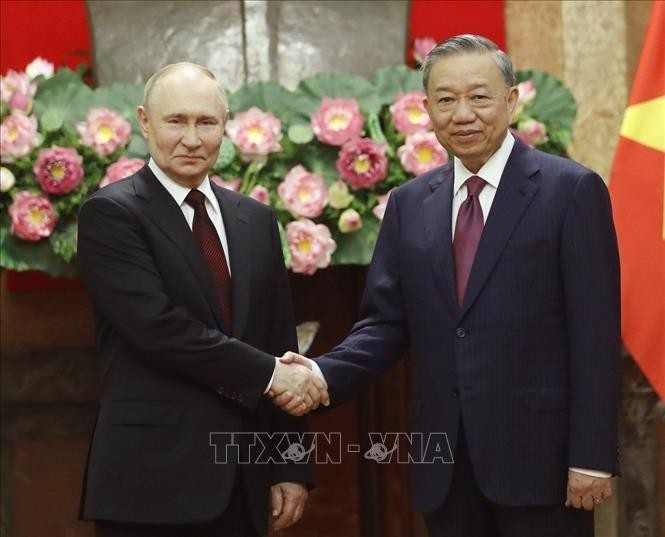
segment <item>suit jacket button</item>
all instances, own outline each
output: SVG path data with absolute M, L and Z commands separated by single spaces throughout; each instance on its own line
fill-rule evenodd
M 459 397 L 459 391 L 456 389 L 455 388 L 452 392 L 453 397 L 456 399 L 460 398 Z
M 458 338 L 462 338 L 466 337 L 467 333 L 465 329 L 460 327 L 461 328 L 457 328 L 455 333 Z

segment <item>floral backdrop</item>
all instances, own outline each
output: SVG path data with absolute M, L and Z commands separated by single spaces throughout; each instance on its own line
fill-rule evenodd
M 380 68 L 370 80 L 353 74 L 323 73 L 304 79 L 293 91 L 273 82 L 250 83 L 229 95 L 232 117 L 210 178 L 219 185 L 243 193 L 276 209 L 287 264 L 293 272 L 310 274 L 331 264 L 368 264 L 391 190 L 414 177 L 445 163 L 451 158 L 437 141 L 423 103 L 421 72 L 401 66 Z M 1 267 L 16 270 L 39 269 L 53 276 L 75 276 L 77 210 L 88 195 L 139 170 L 147 161 L 147 145 L 142 137 L 134 110 L 143 97 L 141 85 L 114 84 L 93 89 L 84 83 L 80 73 L 63 68 L 55 72 L 52 65 L 39 57 L 22 72 L 10 71 L 0 79 L 0 245 Z M 544 72 L 517 72 L 521 96 L 512 126 L 515 133 L 532 146 L 565 156 L 576 111 L 573 96 L 559 81 Z M 415 58 L 422 58 L 433 44 L 416 42 Z

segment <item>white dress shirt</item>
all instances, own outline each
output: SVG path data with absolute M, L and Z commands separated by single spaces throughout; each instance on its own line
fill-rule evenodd
M 217 199 L 212 190 L 208 176 L 207 175 L 197 189 L 204 194 L 206 210 L 217 232 L 221 242 L 227 262 L 230 275 L 231 273 L 231 268 L 227 238 L 220 207 Z M 181 185 L 170 178 L 162 171 L 151 157 L 148 165 L 155 176 L 173 198 L 181 210 L 190 228 L 193 226 L 194 210 L 185 200 L 191 189 Z
M 484 222 L 486 222 L 506 164 L 514 145 L 514 137 L 508 132 L 505 138 L 498 150 L 493 154 L 477 173 L 473 173 L 466 168 L 459 158 L 454 157 L 454 177 L 452 207 L 452 237 L 454 238 L 457 216 L 461 205 L 468 197 L 467 193 L 466 180 L 472 176 L 480 177 L 487 183 L 481 191 L 478 197 L 482 209 Z

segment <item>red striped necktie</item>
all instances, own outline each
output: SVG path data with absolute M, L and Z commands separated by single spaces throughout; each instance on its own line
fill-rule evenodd
M 220 312 L 230 336 L 232 328 L 231 299 L 231 277 L 222 245 L 216 229 L 208 214 L 205 205 L 205 196 L 200 190 L 191 190 L 184 200 L 194 209 L 194 215 L 192 229 L 195 238 L 200 248 L 210 273 L 216 291 Z

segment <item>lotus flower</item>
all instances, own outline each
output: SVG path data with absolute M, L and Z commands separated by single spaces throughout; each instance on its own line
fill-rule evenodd
M 323 224 L 316 224 L 307 218 L 287 223 L 286 234 L 291 254 L 291 267 L 294 273 L 314 274 L 317 269 L 329 266 L 331 259 L 331 255 L 335 250 L 337 245 L 331 236 L 330 230 Z
M 261 185 L 255 185 L 249 193 L 249 197 L 266 205 L 270 205 L 270 194 L 267 188 Z
M 413 53 L 414 59 L 418 64 L 422 63 L 427 55 L 437 44 L 436 40 L 431 37 L 420 37 L 414 39 Z
M 81 142 L 85 145 L 92 148 L 98 155 L 103 156 L 109 155 L 118 149 L 126 146 L 131 136 L 131 124 L 119 113 L 101 107 L 99 108 L 93 108 L 88 111 L 86 122 L 80 122 L 75 126 L 81 138 Z
M 392 116 L 391 120 L 397 131 L 404 135 L 408 135 L 420 131 L 427 131 L 432 129 L 432 124 L 423 102 L 425 94 L 418 91 L 414 91 L 406 94 L 399 94 L 397 100 L 390 108 Z
M 47 79 L 52 77 L 54 73 L 54 64 L 48 61 L 41 57 L 36 57 L 31 63 L 27 65 L 25 72 L 31 79 L 35 79 L 38 76 L 43 76 Z
M 351 140 L 342 146 L 336 165 L 341 176 L 354 190 L 371 188 L 376 184 L 386 178 L 388 169 L 388 160 L 385 154 L 387 145 L 378 143 L 370 139 L 365 138 Z
M 293 216 L 297 217 L 316 218 L 321 214 L 328 202 L 328 193 L 322 176 L 308 172 L 303 166 L 297 165 L 290 170 L 283 181 L 278 187 L 277 191 L 285 207 Z
M 0 160 L 4 163 L 10 163 L 20 158 L 27 156 L 42 141 L 37 131 L 37 120 L 35 116 L 27 116 L 17 113 L 13 113 L 4 119 L 0 128 Z
M 393 189 L 383 195 L 377 197 L 378 204 L 372 209 L 373 214 L 375 215 L 378 220 L 382 221 L 386 210 L 388 201 Z
M 231 191 L 238 192 L 240 188 L 242 180 L 239 178 L 235 178 L 227 181 L 217 175 L 211 175 L 210 180 L 214 182 L 216 185 Z
M 542 123 L 534 119 L 527 119 L 520 122 L 517 127 L 516 133 L 519 138 L 532 147 L 544 143 L 548 141 L 546 126 Z
M 31 80 L 30 76 L 25 73 L 20 73 L 10 69 L 5 77 L 0 77 L 0 100 L 8 105 L 12 112 L 20 112 L 26 114 L 31 110 L 33 102 L 33 98 L 37 90 L 37 84 Z
M 407 171 L 417 176 L 428 171 L 444 164 L 448 161 L 448 153 L 442 148 L 433 132 L 417 132 L 406 137 L 405 145 L 398 148 L 397 153 L 403 168 Z
M 352 209 L 347 209 L 341 213 L 338 222 L 338 229 L 343 233 L 349 233 L 354 232 L 358 230 L 362 227 L 362 219 L 360 215 L 356 210 Z
M 100 182 L 99 187 L 101 188 L 107 185 L 118 181 L 134 174 L 140 170 L 146 163 L 141 159 L 135 158 L 128 158 L 122 155 L 118 160 L 107 168 L 105 175 Z
M 17 193 L 8 211 L 11 221 L 10 233 L 21 239 L 29 241 L 38 241 L 43 238 L 51 236 L 57 222 L 57 217 L 51 203 L 47 197 L 38 195 L 27 191 L 22 191 Z
M 282 150 L 279 140 L 281 136 L 281 121 L 271 113 L 262 111 L 255 106 L 246 111 L 236 114 L 234 119 L 229 121 L 226 125 L 226 132 L 230 140 L 240 151 L 242 159 L 246 162 L 263 159 L 272 152 L 278 152 Z
M 359 137 L 362 131 L 364 122 L 356 99 L 331 99 L 324 97 L 320 106 L 311 119 L 311 128 L 315 135 L 321 142 L 332 145 L 339 146 L 352 139 Z
M 37 181 L 45 192 L 53 194 L 66 194 L 76 189 L 83 179 L 84 173 L 82 165 L 83 159 L 74 148 L 65 148 L 54 146 L 53 148 L 43 149 L 39 152 L 38 156 L 33 168 Z

